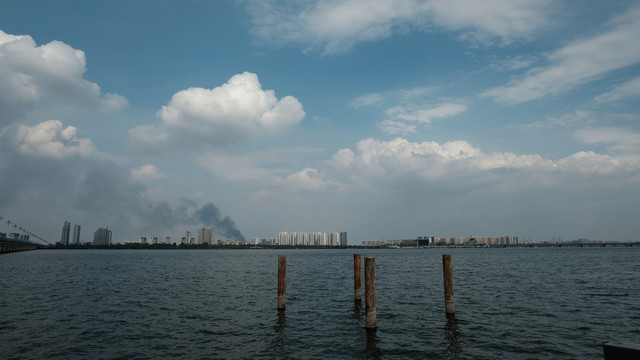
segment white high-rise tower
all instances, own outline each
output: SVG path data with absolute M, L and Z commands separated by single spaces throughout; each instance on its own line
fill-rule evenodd
M 63 226 L 61 239 L 60 244 L 63 245 L 69 245 L 70 226 L 71 226 L 70 222 L 69 221 L 65 221 Z

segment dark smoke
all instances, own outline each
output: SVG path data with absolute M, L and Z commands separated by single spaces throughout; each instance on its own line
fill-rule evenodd
M 218 208 L 212 202 L 200 207 L 193 201 L 184 198 L 177 204 L 173 204 L 163 201 L 151 201 L 143 196 L 146 187 L 136 182 L 130 182 L 128 173 L 116 165 L 110 166 L 103 164 L 99 169 L 86 171 L 79 187 L 75 190 L 76 194 L 75 204 L 77 208 L 106 224 L 111 224 L 125 236 L 122 240 L 134 239 L 144 233 L 165 230 L 170 230 L 187 225 L 194 225 L 215 228 L 217 234 L 227 239 L 240 240 L 246 239 L 237 228 L 235 222 L 228 216 L 223 216 Z
M 223 235 L 225 238 L 244 241 L 246 239 L 237 228 L 235 222 L 228 216 L 222 216 L 218 207 L 211 203 L 206 204 L 196 211 L 195 216 L 203 225 L 215 228 L 217 234 Z

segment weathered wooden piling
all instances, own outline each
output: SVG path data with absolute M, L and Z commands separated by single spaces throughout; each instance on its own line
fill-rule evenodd
M 353 298 L 357 301 L 361 301 L 362 293 L 361 282 L 362 284 L 361 277 L 361 255 L 359 254 L 355 254 L 353 255 L 354 261 L 354 294 L 355 298 Z
M 376 306 L 375 283 L 375 258 L 369 258 L 365 257 L 365 310 L 366 318 L 365 320 L 366 324 L 366 328 L 371 329 L 376 329 Z
M 279 310 L 284 310 L 286 302 L 286 255 L 278 255 L 278 285 L 277 308 Z
M 636 360 L 640 358 L 640 344 L 626 343 L 603 343 L 604 353 L 604 360 L 629 360 L 634 359 Z
M 443 266 L 444 284 L 445 306 L 445 310 L 446 314 L 455 314 L 454 305 L 454 300 L 452 272 L 452 263 L 450 254 L 442 254 Z

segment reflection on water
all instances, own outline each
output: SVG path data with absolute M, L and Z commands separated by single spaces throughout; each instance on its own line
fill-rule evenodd
M 364 313 L 362 310 L 362 304 L 361 300 L 354 300 L 354 306 L 352 315 L 352 319 L 356 320 L 357 321 L 362 321 L 363 319 Z
M 444 340 L 443 344 L 445 347 L 442 353 L 447 357 L 455 359 L 459 358 L 461 352 L 460 333 L 460 329 L 455 314 L 446 314 L 447 321 L 443 329 Z
M 366 331 L 367 338 L 366 353 L 374 359 L 382 359 L 382 352 L 378 345 L 380 340 L 378 339 L 376 329 L 371 329 L 367 328 Z
M 286 335 L 285 331 L 286 323 L 286 314 L 284 310 L 277 310 L 277 317 L 275 325 L 273 327 L 276 335 L 273 340 L 271 344 L 271 349 L 276 353 L 283 355 L 287 355 L 286 342 Z
M 378 345 L 380 340 L 377 336 L 376 328 L 372 329 L 365 328 L 365 314 L 361 300 L 354 300 L 354 305 L 351 318 L 360 336 L 363 336 L 361 340 L 365 346 L 364 352 L 365 358 L 382 359 L 382 351 Z M 366 345 L 364 342 L 364 335 L 366 335 Z

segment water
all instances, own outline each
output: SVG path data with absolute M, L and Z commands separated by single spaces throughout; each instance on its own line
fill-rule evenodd
M 0 255 L 0 350 L 3 359 L 239 359 L 251 358 L 282 359 L 372 358 L 413 359 L 603 359 L 602 343 L 608 341 L 640 343 L 640 247 L 626 248 L 422 249 L 394 250 L 362 250 L 358 253 L 376 259 L 377 331 L 368 333 L 364 327 L 364 305 L 358 306 L 353 299 L 353 250 L 172 251 L 80 250 L 42 250 Z M 445 317 L 441 254 L 452 253 L 456 317 Z M 277 312 L 277 255 L 287 255 L 287 305 L 285 313 Z

